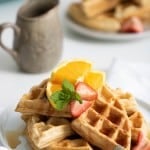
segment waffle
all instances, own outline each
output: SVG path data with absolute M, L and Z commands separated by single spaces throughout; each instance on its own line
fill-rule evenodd
M 144 119 L 141 113 L 137 111 L 138 112 L 136 112 L 129 116 L 130 122 L 131 120 L 132 130 L 132 142 L 133 144 L 136 143 L 138 138 L 141 131 L 144 132 L 145 130 L 145 126 Z
M 98 97 L 100 98 L 99 99 L 95 101 L 94 105 L 91 107 L 84 113 L 79 117 L 72 122 L 72 127 L 77 133 L 83 137 L 90 143 L 98 147 L 99 148 L 107 150 L 113 150 L 119 148 L 130 150 L 131 144 L 131 129 L 129 120 L 127 115 L 125 111 L 122 106 L 116 98 L 117 95 L 114 94 L 111 89 L 109 89 L 106 85 L 105 87 L 102 91 L 102 95 Z
M 118 4 L 120 0 L 111 0 L 113 1 L 107 0 L 91 0 L 93 1 L 89 0 L 83 0 L 81 4 L 82 4 L 82 8 L 84 12 L 87 17 L 93 17 L 100 14 L 101 13 L 108 11 L 112 9 Z
M 69 136 L 73 135 L 74 134 L 73 130 L 72 130 L 68 120 L 63 118 L 50 117 L 48 120 L 44 118 L 45 119 L 42 119 L 38 116 L 32 116 L 27 122 L 26 131 L 29 141 L 34 149 L 42 149 L 47 147 L 53 143 L 60 141 L 64 139 Z
M 124 93 L 121 89 L 117 88 L 119 89 L 115 89 L 114 92 L 117 96 L 118 99 L 122 106 L 125 110 L 128 116 L 129 116 L 138 111 L 138 106 L 136 100 L 131 93 L 125 92 Z
M 40 84 L 36 86 L 32 87 L 30 91 L 22 97 L 16 108 L 16 112 L 21 112 L 22 118 L 26 123 L 26 135 L 29 142 L 31 146 L 34 150 L 58 150 L 56 149 L 65 150 L 84 150 L 99 149 L 110 150 L 119 149 L 130 150 L 136 143 L 140 132 L 142 131 L 147 132 L 146 125 L 144 119 L 142 115 L 138 110 L 137 104 L 135 98 L 129 93 L 125 93 L 120 89 L 111 89 L 108 85 L 104 85 L 98 95 L 98 98 L 90 108 L 83 113 L 76 119 L 72 121 L 70 112 L 69 107 L 62 111 L 56 111 L 51 105 L 48 100 L 46 96 L 46 88 L 48 79 L 46 79 Z M 73 139 L 69 137 L 77 133 L 82 137 L 80 137 Z M 70 119 L 65 119 L 64 117 L 68 117 Z
M 23 95 L 17 106 L 15 111 L 22 113 L 24 115 L 31 115 L 36 114 L 48 116 L 55 116 L 60 117 L 58 116 L 65 117 L 71 117 L 71 115 L 69 109 L 70 108 L 67 108 L 62 111 L 58 111 L 53 108 L 48 100 L 46 96 L 46 88 L 48 80 L 47 79 L 43 81 L 38 85 L 31 88 L 31 91 L 30 89 L 29 93 Z
M 150 1 L 148 0 L 133 0 L 133 1 L 142 6 L 148 6 L 149 5 L 150 7 Z
M 139 110 L 138 107 L 136 100 L 133 96 L 132 94 L 123 92 L 121 89 L 116 89 L 115 92 L 117 95 L 119 99 L 119 101 L 123 107 L 124 107 L 127 114 L 130 122 L 131 124 L 132 142 L 133 144 L 136 143 L 138 138 L 139 134 L 141 131 L 145 133 L 145 135 L 147 134 L 146 131 L 147 133 L 146 123 L 142 114 Z
M 102 14 L 101 16 L 101 14 L 93 18 L 90 18 L 90 19 L 85 16 L 81 8 L 81 7 L 80 3 L 72 3 L 74 4 L 70 5 L 68 12 L 69 17 L 77 23 L 88 28 L 90 28 L 96 30 L 102 30 L 108 32 L 115 32 L 120 30 L 121 26 L 120 22 L 109 14 Z
M 92 150 L 92 148 L 88 143 L 88 142 L 83 139 L 66 139 L 61 141 L 60 141 L 56 143 L 54 143 L 47 148 L 46 150 Z
M 127 4 L 129 5 L 119 4 L 121 5 L 117 5 L 115 9 L 114 16 L 115 18 L 121 20 L 119 21 L 123 21 L 131 17 L 136 16 L 141 19 L 144 20 L 145 20 L 147 16 L 147 12 L 148 14 L 150 11 L 150 5 L 144 7 L 140 7 L 134 4 Z

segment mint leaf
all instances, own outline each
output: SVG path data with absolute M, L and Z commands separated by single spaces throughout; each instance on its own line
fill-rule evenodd
M 60 99 L 58 100 L 57 100 L 55 104 L 56 104 L 56 109 L 60 111 L 64 109 L 67 105 L 68 104 L 65 100 L 61 99 Z
M 78 93 L 74 92 L 73 99 L 79 101 L 80 104 L 82 104 L 82 101 L 80 95 Z
M 79 94 L 75 92 L 75 89 L 72 83 L 67 80 L 64 80 L 62 84 L 62 90 L 58 91 L 57 91 L 53 93 L 52 94 L 50 98 L 48 98 L 51 102 L 52 100 L 52 104 L 54 104 L 53 106 L 58 110 L 62 110 L 73 100 L 79 101 L 79 103 L 83 103 L 82 102 L 81 98 Z
M 61 95 L 61 91 L 57 91 L 55 92 L 51 95 L 51 99 L 55 102 L 54 103 L 59 99 L 60 99 Z
M 55 108 L 58 110 L 61 110 L 69 103 L 67 102 L 69 98 L 70 97 L 66 98 L 66 95 L 61 91 L 57 91 L 55 92 L 51 95 L 51 96 L 50 100 L 54 102 L 51 103 L 53 103 Z
M 64 80 L 62 84 L 62 89 L 65 91 L 74 92 L 75 90 L 75 89 L 72 83 L 67 80 Z

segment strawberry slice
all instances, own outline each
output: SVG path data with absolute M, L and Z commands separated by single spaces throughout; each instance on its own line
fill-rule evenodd
M 93 101 L 90 101 L 82 100 L 82 104 L 81 104 L 77 101 L 71 101 L 70 106 L 70 110 L 73 117 L 78 117 L 90 107 Z
M 144 139 L 144 135 L 143 132 L 140 132 L 138 136 L 137 142 L 138 144 L 142 143 Z
M 83 82 L 78 82 L 75 87 L 76 92 L 80 95 L 81 99 L 90 101 L 93 100 L 97 99 L 98 94 L 97 93 L 96 91 L 87 84 Z
M 137 140 L 137 145 L 131 150 L 150 150 L 150 141 L 147 140 L 142 132 L 140 132 Z
M 130 18 L 126 20 L 123 22 L 121 31 L 124 32 L 131 32 L 136 33 L 143 32 L 144 28 L 144 27 L 141 20 L 137 17 L 133 17 L 131 18 Z

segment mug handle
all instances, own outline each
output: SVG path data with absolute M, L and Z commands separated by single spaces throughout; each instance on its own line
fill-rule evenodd
M 3 23 L 5 24 L 1 24 L 0 27 L 0 46 L 7 52 L 18 62 L 18 55 L 17 51 L 16 51 L 13 49 L 7 47 L 2 41 L 2 35 L 3 31 L 7 28 L 10 28 L 16 33 L 17 37 L 20 33 L 20 29 L 17 25 L 9 23 Z

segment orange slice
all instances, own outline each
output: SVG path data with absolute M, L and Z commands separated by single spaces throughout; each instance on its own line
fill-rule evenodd
M 70 82 L 74 84 L 77 80 L 79 77 L 83 76 L 88 72 L 91 70 L 92 64 L 89 62 L 85 60 L 71 60 L 73 61 L 66 62 L 62 64 L 52 72 L 50 79 L 51 79 L 51 82 L 59 84 L 61 84 L 64 79 L 66 79 L 70 81 Z
M 61 84 L 56 84 L 49 81 L 47 84 L 46 93 L 48 98 L 49 97 L 50 97 L 53 92 L 61 90 Z
M 105 82 L 105 73 L 101 71 L 91 71 L 87 73 L 84 77 L 84 82 L 86 83 L 94 89 L 97 90 L 103 86 Z

